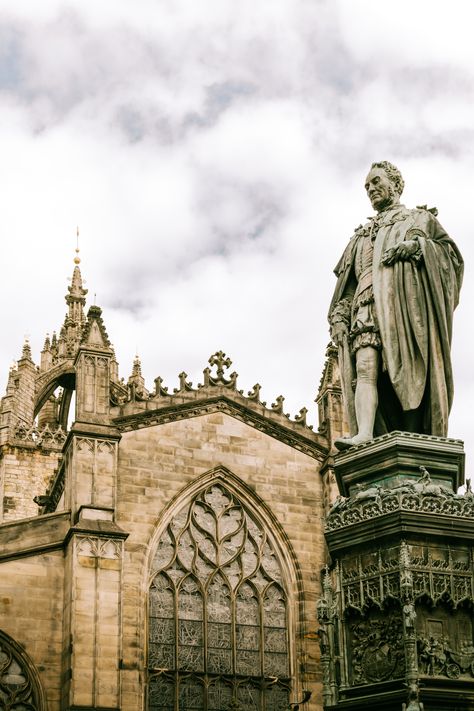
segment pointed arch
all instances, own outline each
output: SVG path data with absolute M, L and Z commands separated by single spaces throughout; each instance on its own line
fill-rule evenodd
M 180 699 L 191 693 L 197 706 L 191 707 L 208 711 L 227 708 L 231 702 L 259 711 L 272 704 L 271 709 L 287 708 L 294 667 L 297 611 L 302 612 L 302 594 L 301 575 L 294 551 L 286 534 L 272 512 L 250 487 L 227 469 L 219 466 L 201 476 L 175 496 L 161 516 L 149 546 L 147 562 L 148 614 L 148 711 L 182 707 Z M 169 605 L 172 598 L 174 606 L 174 619 L 170 619 Z M 168 707 L 160 705 L 159 698 L 167 699 Z
M 255 492 L 253 488 L 227 468 L 223 466 L 218 466 L 203 473 L 192 482 L 183 487 L 170 501 L 157 520 L 154 534 L 149 544 L 145 566 L 145 573 L 148 583 L 153 575 L 153 558 L 159 542 L 171 519 L 180 507 L 187 503 L 201 490 L 211 483 L 220 481 L 252 511 L 254 511 L 271 534 L 280 559 L 284 567 L 285 579 L 290 582 L 295 596 L 299 604 L 303 605 L 303 580 L 300 566 L 292 544 L 287 534 L 271 509 Z
M 35 666 L 23 648 L 6 633 L 0 630 L 0 683 L 2 694 L 0 707 L 6 711 L 16 711 L 16 709 L 28 709 L 32 711 L 47 711 L 46 699 L 38 673 Z

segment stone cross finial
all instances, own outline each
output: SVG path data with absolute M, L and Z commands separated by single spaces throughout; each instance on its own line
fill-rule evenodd
M 211 366 L 216 365 L 217 367 L 217 378 L 223 378 L 224 373 L 224 369 L 229 369 L 232 364 L 231 359 L 221 350 L 210 357 L 208 362 Z
M 217 370 L 215 375 L 211 376 L 209 367 L 204 370 L 204 387 L 217 385 L 235 389 L 238 376 L 236 372 L 232 372 L 227 379 L 224 376 L 224 370 L 229 369 L 232 364 L 231 359 L 221 350 L 211 356 L 208 361 L 211 366 L 216 366 Z

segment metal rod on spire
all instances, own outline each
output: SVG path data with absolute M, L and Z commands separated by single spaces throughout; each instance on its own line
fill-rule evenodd
M 80 261 L 79 252 L 79 228 L 77 225 L 76 232 L 76 250 L 75 248 L 76 255 L 74 259 L 74 263 L 79 266 L 81 259 Z

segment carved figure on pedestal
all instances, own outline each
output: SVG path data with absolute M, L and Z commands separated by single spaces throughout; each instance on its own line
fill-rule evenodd
M 410 630 L 414 629 L 416 617 L 416 614 L 413 603 L 407 600 L 403 607 L 403 612 L 405 624 L 405 628 Z
M 354 504 L 359 503 L 363 501 L 374 500 L 377 505 L 380 505 L 381 501 L 381 497 L 383 493 L 383 490 L 381 486 L 377 484 L 373 485 L 374 486 L 365 487 L 363 483 L 357 483 L 354 487 L 357 493 L 351 497 Z
M 473 501 L 474 499 L 474 493 L 472 490 L 471 480 L 470 478 L 466 478 L 466 489 L 464 495 L 466 499 Z
M 420 477 L 418 481 L 414 486 L 414 492 L 424 495 L 438 496 L 446 498 L 449 497 L 455 497 L 455 492 L 451 490 L 446 486 L 432 483 L 431 476 L 428 470 L 424 466 L 420 466 Z
M 344 397 L 351 437 L 336 440 L 335 444 L 341 449 L 370 440 L 374 436 L 395 430 L 409 431 L 446 437 L 453 390 L 450 350 L 453 312 L 458 302 L 463 272 L 463 261 L 458 249 L 436 219 L 437 210 L 424 207 L 409 210 L 399 202 L 405 184 L 399 170 L 389 162 L 373 163 L 365 183 L 367 194 L 377 215 L 357 228 L 335 270 L 338 280 L 329 313 L 331 335 L 338 348 Z
M 407 706 L 405 703 L 402 706 L 402 711 L 424 711 L 424 705 L 419 700 L 419 691 L 418 687 L 416 683 L 412 683 L 409 687 L 408 692 L 408 698 L 409 702 Z

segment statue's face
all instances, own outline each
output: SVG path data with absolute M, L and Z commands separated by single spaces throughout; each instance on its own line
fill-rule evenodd
M 398 197 L 394 189 L 393 183 L 388 177 L 384 169 L 376 167 L 372 169 L 368 175 L 365 184 L 365 188 L 373 208 L 378 212 L 388 207 L 395 202 Z

